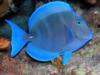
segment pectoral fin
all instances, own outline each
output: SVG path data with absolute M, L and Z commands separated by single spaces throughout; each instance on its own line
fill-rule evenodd
M 63 53 L 63 57 L 62 64 L 65 65 L 68 63 L 71 58 L 73 54 L 71 51 L 66 51 L 68 52 Z

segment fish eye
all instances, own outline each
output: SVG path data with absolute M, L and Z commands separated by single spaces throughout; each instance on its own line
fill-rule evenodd
M 79 20 L 77 23 L 80 24 Z
M 79 26 L 81 23 L 81 19 L 77 18 L 76 17 L 76 22 Z

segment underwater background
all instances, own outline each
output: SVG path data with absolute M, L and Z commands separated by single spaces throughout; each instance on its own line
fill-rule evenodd
M 68 2 L 77 12 L 83 16 L 88 23 L 89 25 L 92 29 L 94 34 L 93 39 L 85 46 L 76 52 L 75 51 L 74 55 L 68 64 L 64 66 L 60 64 L 60 58 L 57 59 L 57 60 L 50 62 L 42 63 L 44 62 L 39 62 L 35 60 L 32 59 L 25 54 L 25 49 L 23 49 L 19 55 L 14 58 L 11 58 L 10 55 L 10 46 L 11 34 L 11 30 L 9 26 L 4 22 L 5 18 L 13 20 L 14 22 L 26 31 L 27 31 L 27 23 L 29 18 L 33 11 L 34 11 L 40 6 L 48 2 L 49 1 L 55 1 L 53 0 L 13 0 L 3 0 L 4 1 L 4 5 L 2 1 L 2 0 L 0 0 L 0 75 L 100 75 L 100 0 L 90 0 L 92 1 L 86 0 L 67 0 Z M 66 0 L 62 0 L 62 1 L 66 1 Z

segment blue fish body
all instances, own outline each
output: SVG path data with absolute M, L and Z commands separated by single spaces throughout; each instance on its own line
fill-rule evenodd
M 16 56 L 27 43 L 26 49 L 26 53 L 34 59 L 38 60 L 39 61 L 49 61 L 53 60 L 58 57 L 61 56 L 63 57 L 62 64 L 66 65 L 65 64 L 69 61 L 73 54 L 73 52 L 77 50 L 87 43 L 92 37 L 93 33 L 92 32 L 87 25 L 87 24 L 83 18 L 72 9 L 70 5 L 64 2 L 58 1 L 53 1 L 55 2 L 50 2 L 38 8 L 31 16 L 28 22 L 28 25 L 29 33 L 27 33 L 17 26 L 16 24 L 9 20 L 6 20 L 6 21 L 11 28 L 12 30 L 12 39 L 11 43 L 12 47 L 11 54 L 12 57 Z

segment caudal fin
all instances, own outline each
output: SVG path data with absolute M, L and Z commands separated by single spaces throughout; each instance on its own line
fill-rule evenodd
M 13 22 L 9 20 L 5 20 L 11 28 L 12 32 L 11 45 L 12 46 L 11 55 L 13 57 L 17 55 L 23 47 L 28 41 L 28 40 L 24 38 L 28 36 L 29 35 L 25 32 L 14 23 Z

